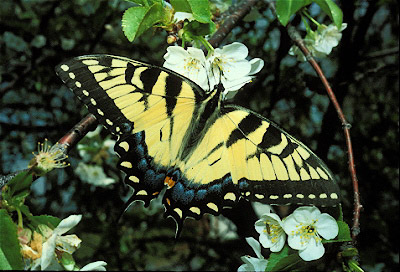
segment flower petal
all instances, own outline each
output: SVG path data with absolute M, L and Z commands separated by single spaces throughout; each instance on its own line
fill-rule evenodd
M 270 248 L 271 252 L 277 252 L 281 251 L 285 244 L 286 240 L 286 235 L 283 231 L 282 235 L 279 235 L 278 237 L 278 241 L 274 242 Z
M 238 42 L 234 42 L 234 43 L 227 45 L 226 45 L 221 49 L 216 49 L 217 52 L 223 55 L 230 55 L 228 56 L 237 60 L 244 59 L 248 56 L 248 48 L 243 44 Z
M 297 208 L 293 213 L 293 215 L 296 219 L 299 222 L 303 222 L 303 223 L 307 222 L 311 222 L 311 220 L 316 218 L 321 212 L 314 206 L 304 206 Z
M 259 238 L 260 244 L 261 242 L 262 247 L 266 248 L 270 248 L 274 245 L 273 244 L 269 236 L 265 234 L 260 234 Z
M 164 59 L 171 63 L 183 61 L 181 60 L 185 58 L 188 56 L 188 52 L 183 48 L 179 46 L 170 46 L 167 49 L 167 53 L 164 55 Z
M 81 268 L 80 271 L 106 271 L 105 265 L 106 267 L 107 263 L 103 261 L 95 261 L 97 262 L 90 263 Z
M 288 245 L 293 249 L 299 250 L 303 250 L 308 247 L 308 243 L 309 241 L 302 239 L 300 235 L 288 235 Z
M 195 19 L 192 13 L 182 12 L 176 12 L 174 15 L 174 21 L 178 22 L 183 21 L 186 19 L 189 21 L 191 21 L 195 20 Z
M 187 50 L 188 54 L 192 57 L 197 59 L 200 60 L 200 61 L 205 63 L 206 59 L 204 53 L 201 49 L 193 47 L 188 47 Z
M 306 248 L 302 250 L 300 250 L 299 255 L 303 260 L 308 261 L 316 260 L 322 257 L 325 252 L 325 249 L 322 243 L 321 242 L 317 242 L 316 239 L 311 239 Z
M 246 263 L 238 268 L 238 271 L 265 271 L 266 268 L 268 263 L 268 260 L 255 258 L 253 257 L 248 256 L 244 256 L 240 258 L 242 259 L 241 260 Z
M 232 60 L 223 65 L 223 74 L 227 81 L 228 80 L 234 80 L 247 75 L 250 73 L 251 69 L 251 65 L 249 61 L 245 60 L 241 60 L 237 61 L 238 60 Z
M 61 235 L 65 233 L 71 229 L 79 223 L 82 217 L 82 215 L 70 215 L 70 216 L 62 220 L 59 224 L 54 230 L 53 233 L 58 234 L 56 235 Z
M 258 233 L 261 234 L 263 233 L 266 227 L 265 219 L 263 218 L 259 219 L 259 220 L 255 222 L 255 228 Z
M 43 245 L 42 252 L 41 260 L 40 262 L 41 270 L 45 270 L 50 264 L 55 257 L 55 253 L 56 241 L 57 235 L 53 234 L 54 235 L 51 235 Z
M 295 232 L 298 227 L 297 226 L 299 223 L 294 216 L 293 212 L 292 214 L 285 218 L 282 222 L 282 226 L 287 235 L 291 235 L 295 233 L 292 232 Z
M 249 73 L 251 75 L 253 75 L 257 73 L 262 69 L 264 65 L 264 61 L 262 59 L 258 58 L 255 58 L 251 60 L 250 59 L 251 69 Z
M 56 248 L 60 251 L 66 252 L 70 254 L 71 254 L 77 250 L 75 249 L 78 249 L 82 240 L 80 239 L 74 234 L 75 235 L 69 235 L 57 237 L 56 242 L 58 243 L 57 244 Z
M 338 231 L 339 231 L 337 222 L 336 221 L 333 217 L 326 213 L 322 213 L 324 214 L 319 215 L 318 220 L 315 225 L 317 230 L 318 234 L 322 236 L 323 238 L 328 240 L 333 239 L 338 235 Z
M 257 240 L 252 237 L 247 237 L 246 239 L 247 243 L 251 246 L 254 252 L 256 253 L 257 257 L 262 258 L 264 257 L 261 254 L 261 248 L 260 244 Z

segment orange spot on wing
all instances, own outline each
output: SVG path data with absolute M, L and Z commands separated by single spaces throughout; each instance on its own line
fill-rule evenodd
M 171 203 L 169 199 L 170 198 L 166 198 L 166 201 L 169 206 L 171 205 Z
M 165 183 L 168 187 L 168 189 L 172 188 L 176 183 L 172 178 L 167 176 L 164 181 L 164 185 Z

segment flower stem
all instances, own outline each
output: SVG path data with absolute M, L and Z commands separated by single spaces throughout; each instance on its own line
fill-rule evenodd
M 208 54 L 212 53 L 214 50 L 213 46 L 202 36 L 198 36 L 198 40 L 205 46 L 208 52 Z
M 352 270 L 350 271 L 360 272 L 364 272 L 364 271 L 355 260 L 349 260 L 348 262 L 349 268 Z
M 320 22 L 319 24 L 315 19 L 311 17 L 306 9 L 303 9 L 302 12 L 303 16 L 304 15 L 311 21 L 319 27 L 320 26 Z
M 21 210 L 17 207 L 15 207 L 16 211 L 17 211 L 18 219 L 18 227 L 23 228 L 23 223 Z
M 308 23 L 304 15 L 302 14 L 301 13 L 301 18 L 306 28 L 307 33 L 312 31 L 309 24 Z

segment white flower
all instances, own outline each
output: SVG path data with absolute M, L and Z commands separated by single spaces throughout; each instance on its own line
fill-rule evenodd
M 251 237 L 247 237 L 246 240 L 248 244 L 252 247 L 257 256 L 257 258 L 248 256 L 243 256 L 242 255 L 241 260 L 246 263 L 242 265 L 238 268 L 238 271 L 265 271 L 266 268 L 268 263 L 268 260 L 264 259 L 264 258 L 261 254 L 261 247 L 258 241 Z
M 322 238 L 329 240 L 335 238 L 338 234 L 338 226 L 336 220 L 328 214 L 320 212 L 318 208 L 305 206 L 298 208 L 290 215 L 283 220 L 283 228 L 288 236 L 288 243 L 290 247 L 299 251 L 299 255 L 303 260 L 308 261 L 319 259 L 323 256 L 325 249 L 322 243 Z
M 342 37 L 342 35 L 341 31 L 342 31 L 347 27 L 347 23 L 343 23 L 340 30 L 334 25 L 330 24 L 332 25 L 327 26 L 323 24 L 319 26 L 318 31 L 320 33 L 316 38 L 314 46 L 314 50 L 319 53 L 327 55 L 331 53 L 333 47 L 336 47 L 339 43 Z
M 337 46 L 342 37 L 342 31 L 347 27 L 347 23 L 343 23 L 340 30 L 334 25 L 327 26 L 323 24 L 319 26 L 317 31 L 313 31 L 309 32 L 303 42 L 310 52 L 311 55 L 315 57 L 322 58 L 331 53 L 333 47 Z M 305 61 L 306 59 L 304 55 L 300 49 L 294 44 L 289 50 L 289 54 L 297 57 L 299 61 Z
M 254 74 L 260 71 L 264 64 L 263 60 L 258 58 L 248 61 L 246 59 L 248 55 L 248 50 L 245 45 L 237 42 L 225 46 L 221 49 L 218 48 L 214 50 L 213 54 L 208 57 L 208 61 L 210 62 L 210 71 L 209 75 L 211 88 L 221 82 L 225 88 L 224 95 L 225 98 L 231 98 L 235 93 L 238 90 L 252 79 Z
M 115 179 L 107 177 L 102 167 L 97 165 L 90 165 L 82 162 L 81 161 L 76 169 L 75 167 L 75 172 L 81 179 L 83 181 L 90 184 L 97 186 L 105 187 L 106 186 L 115 183 L 116 181 Z
M 69 235 L 61 236 L 63 235 L 79 223 L 83 215 L 72 215 L 67 218 L 61 221 L 56 228 L 52 230 L 45 225 L 38 225 L 42 233 L 47 239 L 43 245 L 41 258 L 34 261 L 32 269 L 36 269 L 40 267 L 41 270 L 47 270 L 45 269 L 56 270 L 60 270 L 61 266 L 58 262 L 56 252 L 66 252 L 72 254 L 80 246 L 81 240 L 75 235 Z
M 106 271 L 105 265 L 106 267 L 107 263 L 103 261 L 95 261 L 97 262 L 90 263 L 81 268 L 79 271 Z
M 191 79 L 206 91 L 211 90 L 221 82 L 224 88 L 223 99 L 230 99 L 242 86 L 251 81 L 255 74 L 261 70 L 264 64 L 263 60 L 256 58 L 251 60 L 247 60 L 248 50 L 244 44 L 235 42 L 225 46 L 221 49 L 217 48 L 205 58 L 203 51 L 196 48 L 190 47 L 186 50 L 178 46 L 172 46 L 168 47 L 167 52 L 164 56 L 165 62 L 163 66 Z
M 186 50 L 179 46 L 171 46 L 167 48 L 167 52 L 164 56 L 165 61 L 163 66 L 180 74 L 192 80 L 193 81 L 205 90 L 209 89 L 208 79 L 207 76 L 206 59 L 202 50 L 194 47 L 190 47 Z
M 262 215 L 260 219 L 255 223 L 255 227 L 256 231 L 260 234 L 259 240 L 261 244 L 264 248 L 269 248 L 273 252 L 279 252 L 283 247 L 285 243 L 286 239 L 286 235 L 282 227 L 282 222 L 278 215 L 274 213 L 269 212 Z

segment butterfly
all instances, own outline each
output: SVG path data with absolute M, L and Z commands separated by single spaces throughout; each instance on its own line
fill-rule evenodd
M 118 56 L 104 55 L 88 55 L 71 59 L 57 66 L 55 71 L 62 80 L 87 107 L 89 112 L 114 135 L 119 136 L 114 148 L 119 157 L 118 168 L 126 173 L 125 182 L 135 189 L 127 205 L 137 200 L 143 201 L 146 207 L 166 187 L 162 202 L 165 207 L 165 215 L 173 217 L 177 224 L 177 235 L 181 231 L 185 218 L 190 217 L 200 219 L 204 213 L 219 215 L 223 209 L 232 207 L 242 198 L 252 201 L 278 205 L 295 204 L 326 206 L 333 206 L 340 203 L 340 191 L 331 171 L 310 149 L 266 118 L 248 109 L 227 103 L 222 99 L 223 87 L 220 85 L 212 91 L 206 92 L 191 80 L 168 69 Z

